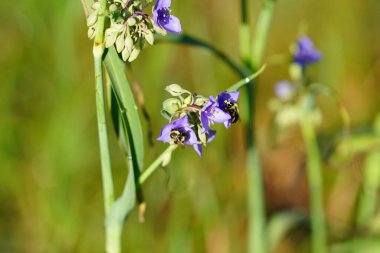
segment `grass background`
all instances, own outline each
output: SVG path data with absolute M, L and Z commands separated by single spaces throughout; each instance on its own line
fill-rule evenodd
M 0 69 L 0 252 L 102 252 L 104 243 L 102 194 L 95 108 L 92 54 L 92 43 L 86 37 L 86 24 L 80 0 L 33 1 L 29 0 L 12 1 L 0 1 Z M 123 240 L 125 252 L 218 252 L 245 252 L 247 239 L 246 172 L 244 165 L 244 143 L 241 123 L 228 130 L 218 127 L 218 138 L 205 149 L 203 157 L 199 158 L 190 148 L 176 151 L 169 167 L 156 172 L 143 188 L 147 204 L 146 223 L 139 224 L 136 211 L 132 212 L 126 224 Z M 312 77 L 337 89 L 352 119 L 353 128 L 364 129 L 370 127 L 379 107 L 380 61 L 380 2 L 376 0 L 314 0 L 306 1 L 279 1 L 275 11 L 265 59 L 273 55 L 287 53 L 303 27 L 308 27 L 307 32 L 323 54 L 323 60 L 312 68 Z M 145 95 L 145 105 L 151 117 L 155 137 L 166 122 L 160 115 L 161 102 L 169 96 L 162 90 L 167 84 L 178 83 L 188 89 L 204 95 L 214 95 L 240 78 L 208 52 L 200 49 L 165 43 L 145 49 L 128 71 L 132 81 L 140 86 Z M 273 83 L 288 78 L 287 64 L 268 66 L 260 81 L 258 100 L 258 133 L 266 179 L 267 202 L 269 215 L 290 209 L 307 212 L 308 206 L 304 167 L 305 155 L 299 132 L 295 130 L 275 146 L 271 145 L 270 121 L 272 116 L 266 104 L 273 95 Z M 205 1 L 173 1 L 173 13 L 180 17 L 183 29 L 186 33 L 209 42 L 239 62 L 239 1 L 209 0 Z M 363 155 L 357 155 L 344 164 L 325 167 L 326 209 L 331 241 L 343 240 L 352 230 L 352 222 L 361 181 Z M 274 252 L 307 252 L 308 226 L 295 230 L 276 248 Z M 343 128 L 338 113 L 331 101 L 321 100 L 325 120 L 320 131 L 328 137 Z M 125 165 L 112 132 L 110 132 L 116 189 L 120 193 L 126 173 Z M 154 141 L 153 148 L 146 143 L 146 165 L 166 146 Z M 254 24 L 262 1 L 252 1 L 252 22 Z

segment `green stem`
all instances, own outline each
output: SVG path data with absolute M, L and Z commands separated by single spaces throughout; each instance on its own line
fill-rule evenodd
M 135 188 L 134 181 L 134 172 L 133 167 L 134 165 L 132 157 L 131 146 L 126 143 L 127 138 L 125 134 L 125 124 L 121 118 L 119 120 L 119 133 L 122 147 L 125 153 L 128 168 L 129 168 L 128 176 L 126 181 L 122 195 L 115 201 L 110 213 L 111 214 L 107 217 L 106 228 L 106 253 L 120 253 L 122 244 L 121 245 L 121 240 L 123 229 L 124 222 L 129 212 L 134 208 L 136 200 Z
M 257 95 L 256 85 L 252 82 L 251 84 L 246 86 L 247 94 L 247 109 L 249 117 L 247 124 L 247 157 L 248 179 L 248 195 L 249 221 L 248 234 L 249 238 L 248 243 L 248 252 L 253 253 L 267 253 L 265 202 L 262 170 L 260 162 L 260 158 L 255 136 L 255 115 L 256 111 L 255 98 Z M 249 30 L 247 26 L 249 18 L 247 10 L 247 0 L 242 0 L 242 21 L 240 38 L 245 41 L 241 41 L 241 50 L 242 58 L 246 66 L 252 69 L 254 73 L 262 63 L 266 44 L 273 12 L 275 4 L 275 0 L 265 0 L 263 8 L 260 12 L 256 28 L 256 32 L 252 42 L 252 56 L 248 58 L 247 48 L 249 48 Z
M 102 178 L 103 184 L 104 200 L 105 212 L 107 217 L 108 212 L 114 201 L 114 193 L 112 175 L 110 157 L 109 152 L 106 121 L 105 112 L 104 93 L 103 89 L 102 70 L 101 58 L 95 57 L 94 59 L 95 63 L 96 95 L 96 103 L 97 113 L 98 129 L 100 150 L 101 166 Z
M 312 230 L 311 239 L 312 253 L 327 253 L 327 241 L 323 202 L 323 193 L 321 169 L 321 157 L 318 145 L 315 129 L 313 117 L 314 99 L 310 96 L 305 95 L 302 105 L 302 112 L 300 121 L 300 125 L 307 152 L 307 167 L 309 187 L 310 201 L 311 231 Z
M 99 138 L 101 161 L 102 176 L 104 196 L 104 200 L 106 221 L 109 217 L 110 211 L 114 202 L 114 191 L 111 167 L 108 143 L 107 130 L 105 112 L 104 92 L 103 81 L 102 58 L 104 51 L 104 30 L 106 2 L 105 0 L 101 0 L 100 2 L 98 22 L 97 21 L 96 32 L 94 43 L 93 52 L 95 67 L 96 91 L 97 114 L 98 118 L 98 124 Z M 116 253 L 120 252 L 120 235 L 116 235 L 113 228 L 110 230 L 108 225 L 106 225 L 106 251 L 109 253 Z
M 98 23 L 97 24 L 93 50 L 95 73 L 95 77 L 96 85 L 95 89 L 96 93 L 97 114 L 99 139 L 101 161 L 102 179 L 103 183 L 104 199 L 105 212 L 107 217 L 110 208 L 114 201 L 114 193 L 111 166 L 108 143 L 107 130 L 105 112 L 104 94 L 102 64 L 102 58 L 104 51 L 104 45 L 103 41 L 104 33 L 104 29 L 106 1 L 102 0 L 100 3 Z
M 236 73 L 241 77 L 245 77 L 249 75 L 249 71 L 247 69 L 240 66 L 234 62 L 234 61 L 221 51 L 214 47 L 213 45 L 195 38 L 188 35 L 183 34 L 181 35 L 168 35 L 164 37 L 160 37 L 155 41 L 164 41 L 183 44 L 186 45 L 196 46 L 202 48 L 209 50 L 212 53 L 228 66 L 228 67 Z M 249 32 L 249 28 L 247 31 Z
M 177 145 L 170 145 L 152 164 L 145 170 L 143 172 L 140 176 L 139 179 L 140 184 L 143 184 L 150 175 L 157 169 L 167 156 L 168 155 L 169 155 L 179 146 Z

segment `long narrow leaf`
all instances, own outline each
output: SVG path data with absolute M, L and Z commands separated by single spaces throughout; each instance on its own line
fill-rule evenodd
M 110 48 L 105 58 L 104 62 L 109 76 L 111 80 L 112 86 L 119 104 L 121 118 L 124 125 L 125 135 L 128 139 L 129 149 L 130 147 L 129 157 L 131 160 L 131 164 L 134 171 L 135 187 L 137 198 L 140 204 L 144 201 L 141 187 L 139 180 L 140 173 L 143 167 L 144 152 L 143 141 L 143 134 L 140 120 L 131 88 L 124 72 L 124 65 L 119 58 L 114 48 Z
M 136 156 L 136 159 L 139 170 L 143 168 L 144 153 L 143 138 L 143 134 L 140 120 L 135 102 L 132 91 L 130 87 L 127 79 L 124 72 L 124 65 L 119 58 L 114 48 L 110 48 L 106 56 L 104 61 L 106 68 L 111 80 L 112 84 L 120 103 L 121 103 L 122 109 L 127 121 L 126 124 L 130 131 L 131 139 L 130 139 L 132 147 L 131 152 L 132 156 Z

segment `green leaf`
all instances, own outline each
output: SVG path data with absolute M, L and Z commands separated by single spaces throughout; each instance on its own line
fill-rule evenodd
M 114 47 L 109 49 L 104 61 L 106 68 L 111 80 L 113 87 L 121 105 L 126 121 L 127 132 L 131 145 L 131 153 L 133 157 L 137 161 L 137 165 L 139 172 L 143 166 L 144 155 L 143 138 L 143 134 L 140 120 L 135 102 L 131 88 L 124 72 L 124 65 L 118 56 Z

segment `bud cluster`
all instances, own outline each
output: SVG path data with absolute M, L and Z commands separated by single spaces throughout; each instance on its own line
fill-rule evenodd
M 191 145 L 197 153 L 201 156 L 202 152 L 202 147 L 214 139 L 216 132 L 209 127 L 215 123 L 223 123 L 227 129 L 232 123 L 236 123 L 239 118 L 239 112 L 237 102 L 239 95 L 239 91 L 227 92 L 222 92 L 215 98 L 211 96 L 207 98 L 184 89 L 175 83 L 166 87 L 166 91 L 170 93 L 173 97 L 166 100 L 163 103 L 162 115 L 168 119 L 169 123 L 164 126 L 157 140 L 176 145 Z
M 105 47 L 108 48 L 115 45 L 117 52 L 120 53 L 123 60 L 130 62 L 134 61 L 138 56 L 143 48 L 148 44 L 153 46 L 154 40 L 154 34 L 158 33 L 162 35 L 166 35 L 166 28 L 161 26 L 156 17 L 157 7 L 158 9 L 157 3 L 163 2 L 162 0 L 157 2 L 153 10 L 154 17 L 143 11 L 147 5 L 138 0 L 108 0 L 106 10 L 107 24 L 105 32 Z M 88 36 L 91 40 L 95 37 L 100 5 L 100 2 L 95 2 L 92 7 L 92 13 L 87 17 L 88 32 Z M 174 16 L 168 14 L 167 19 L 171 20 Z M 168 11 L 171 6 L 168 6 Z

